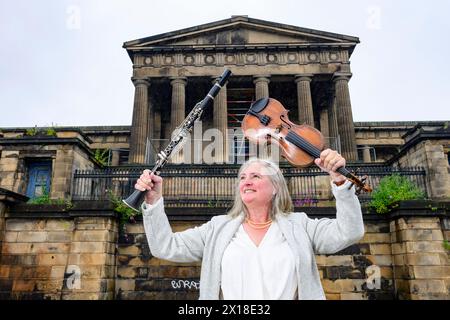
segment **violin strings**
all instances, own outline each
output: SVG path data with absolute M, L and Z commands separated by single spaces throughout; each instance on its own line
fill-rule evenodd
M 287 141 L 292 143 L 298 147 L 304 150 L 310 155 L 315 158 L 319 158 L 320 156 L 320 150 L 316 147 L 300 136 L 294 132 L 290 130 L 286 136 Z M 337 171 L 347 177 L 352 176 L 352 174 L 344 167 L 340 167 Z

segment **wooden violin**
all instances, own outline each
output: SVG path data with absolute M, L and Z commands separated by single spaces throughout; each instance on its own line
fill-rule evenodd
M 294 166 L 303 167 L 309 166 L 318 158 L 325 145 L 323 136 L 321 132 L 313 127 L 308 125 L 298 125 L 291 122 L 288 117 L 288 112 L 280 102 L 272 98 L 265 98 L 257 100 L 253 103 L 242 121 L 242 131 L 249 141 L 260 144 L 275 142 L 281 149 L 281 155 Z M 360 179 L 354 174 L 342 166 L 336 170 L 355 185 L 357 194 L 362 190 L 368 193 L 372 191 L 371 187 L 365 183 L 367 176 Z

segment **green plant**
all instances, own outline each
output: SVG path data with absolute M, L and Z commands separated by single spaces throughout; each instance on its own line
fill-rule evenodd
M 114 211 L 118 213 L 119 215 L 119 230 L 124 231 L 125 225 L 128 222 L 135 222 L 135 219 L 134 219 L 136 215 L 142 215 L 141 211 L 139 213 L 135 211 L 123 203 L 118 197 L 114 195 L 111 191 L 107 190 L 106 192 L 107 192 L 109 200 L 113 203 L 114 207 Z
M 50 127 L 45 129 L 45 134 L 48 136 L 57 136 L 56 131 L 53 127 Z
M 104 166 L 108 164 L 109 156 L 109 149 L 96 149 L 94 153 L 94 159 L 98 161 L 100 164 Z
M 450 242 L 446 240 L 443 241 L 443 246 L 446 250 L 450 250 Z
M 69 210 L 74 207 L 73 206 L 72 202 L 70 200 L 60 199 L 51 199 L 48 192 L 46 190 L 41 196 L 34 198 L 31 199 L 26 203 L 31 204 L 48 204 L 65 205 L 65 210 Z
M 424 195 L 422 191 L 405 177 L 401 176 L 398 174 L 393 174 L 393 175 L 382 178 L 379 185 L 372 194 L 372 199 L 368 206 L 376 210 L 376 212 L 381 214 L 389 212 L 398 205 L 397 202 L 403 200 L 424 199 Z
M 37 135 L 39 131 L 36 125 L 34 128 L 28 129 L 26 130 L 25 135 L 28 136 L 33 136 Z

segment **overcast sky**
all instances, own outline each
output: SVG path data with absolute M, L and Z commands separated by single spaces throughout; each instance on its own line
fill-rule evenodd
M 450 120 L 450 61 L 449 18 L 450 0 L 421 1 L 391 0 L 384 1 L 346 0 L 339 1 L 261 0 L 194 1 L 80 0 L 15 1 L 0 0 L 0 110 L 0 127 L 47 126 L 131 125 L 134 88 L 131 82 L 132 64 L 122 45 L 126 41 L 229 18 L 233 15 L 247 15 L 254 18 L 359 37 L 361 42 L 356 48 L 351 58 L 352 77 L 350 84 L 354 121 L 401 121 Z

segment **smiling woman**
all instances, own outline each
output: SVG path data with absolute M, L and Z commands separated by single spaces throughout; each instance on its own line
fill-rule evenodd
M 202 268 L 200 280 L 200 299 L 325 299 L 314 254 L 331 254 L 341 250 L 361 239 L 365 234 L 360 205 L 354 189 L 346 179 L 335 171 L 336 164 L 345 165 L 345 159 L 335 151 L 328 149 L 323 151 L 315 162 L 322 169 L 330 174 L 332 191 L 336 199 L 337 213 L 336 219 L 309 219 L 305 213 L 292 212 L 293 206 L 285 180 L 278 166 L 269 160 L 252 159 L 241 165 L 236 183 L 234 204 L 227 215 L 216 216 L 203 225 L 180 232 L 173 233 L 164 210 L 162 191 L 163 179 L 145 170 L 134 187 L 146 193 L 145 201 L 142 205 L 144 226 L 151 251 L 154 256 L 175 262 L 189 262 L 202 261 Z

